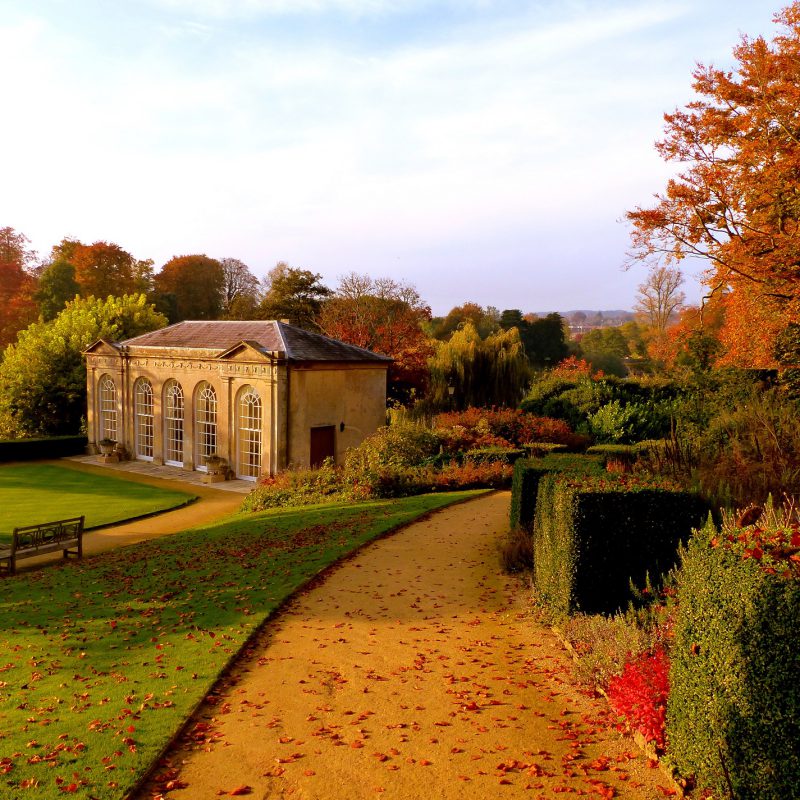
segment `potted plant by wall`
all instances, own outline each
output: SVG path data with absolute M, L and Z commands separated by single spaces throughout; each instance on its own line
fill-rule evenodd
M 227 476 L 227 461 L 216 453 L 212 453 L 204 457 L 207 473 L 202 479 L 205 482 L 212 483 L 226 480 Z
M 204 457 L 205 464 L 210 473 L 215 473 L 220 472 L 224 464 L 224 459 L 216 453 L 211 453 Z
M 108 456 L 113 454 L 116 446 L 116 440 L 108 438 L 103 438 L 98 441 L 98 446 L 102 455 Z

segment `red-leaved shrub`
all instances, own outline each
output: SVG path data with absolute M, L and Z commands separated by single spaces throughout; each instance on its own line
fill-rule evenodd
M 667 701 L 669 690 L 669 658 L 664 648 L 658 647 L 651 653 L 643 653 L 626 663 L 621 675 L 610 678 L 606 694 L 613 711 L 625 718 L 631 728 L 642 734 L 647 741 L 654 743 L 657 748 L 663 750 L 665 745 L 665 725 Z
M 463 411 L 441 413 L 434 418 L 434 428 L 446 452 L 457 452 L 479 447 L 520 447 L 530 442 L 541 442 L 564 444 L 572 448 L 575 444 L 576 436 L 565 421 L 526 413 L 516 409 L 491 409 L 469 408 Z

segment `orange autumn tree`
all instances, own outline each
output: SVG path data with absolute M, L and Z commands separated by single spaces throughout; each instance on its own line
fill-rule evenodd
M 80 295 L 84 297 L 94 296 L 102 300 L 109 296 L 119 296 L 149 291 L 152 283 L 152 260 L 139 261 L 116 244 L 98 240 L 91 245 L 65 240 L 62 244 L 74 269 L 74 278 L 79 287 Z
M 677 177 L 671 180 L 652 208 L 637 208 L 626 215 L 633 224 L 634 257 L 647 261 L 654 257 L 666 257 L 668 262 L 694 256 L 706 262 L 705 280 L 711 296 L 725 294 L 727 311 L 720 339 L 727 349 L 722 359 L 742 366 L 765 367 L 774 365 L 773 351 L 775 332 L 800 319 L 800 126 L 797 110 L 800 106 L 800 2 L 795 2 L 774 17 L 783 30 L 770 41 L 744 36 L 733 52 L 737 63 L 732 71 L 699 64 L 693 74 L 697 99 L 666 117 L 665 137 L 656 147 L 664 159 L 686 165 Z
M 341 278 L 338 288 L 322 305 L 319 317 L 319 328 L 326 335 L 391 357 L 395 361 L 389 366 L 388 381 L 389 396 L 395 399 L 408 400 L 413 392 L 418 394 L 424 391 L 428 378 L 428 360 L 433 352 L 433 345 L 424 332 L 422 325 L 431 319 L 431 311 L 414 287 L 388 278 L 378 278 L 352 273 Z
M 38 308 L 33 296 L 36 288 L 36 281 L 32 274 L 35 254 L 28 249 L 29 240 L 22 234 L 17 232 L 12 228 L 7 226 L 0 229 L 0 351 L 15 340 L 18 332 L 26 327 L 37 318 Z

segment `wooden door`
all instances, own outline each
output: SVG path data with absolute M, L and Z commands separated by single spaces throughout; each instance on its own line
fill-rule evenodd
M 325 459 L 329 457 L 335 460 L 335 426 L 323 426 L 310 428 L 310 464 L 311 468 L 320 466 Z

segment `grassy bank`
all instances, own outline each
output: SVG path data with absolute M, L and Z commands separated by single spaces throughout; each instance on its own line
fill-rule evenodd
M 22 464 L 0 467 L 0 543 L 9 540 L 14 527 L 35 524 L 84 515 L 87 528 L 97 527 L 174 508 L 193 500 L 195 496 L 184 492 L 161 489 L 145 484 L 112 477 L 84 472 L 49 464 Z
M 75 797 L 118 799 L 139 779 L 251 634 L 292 592 L 329 564 L 384 533 L 415 518 L 480 492 L 460 492 L 354 504 L 304 507 L 237 516 L 213 525 L 95 557 L 5 579 L 2 583 L 0 633 L 0 797 L 42 798 Z

